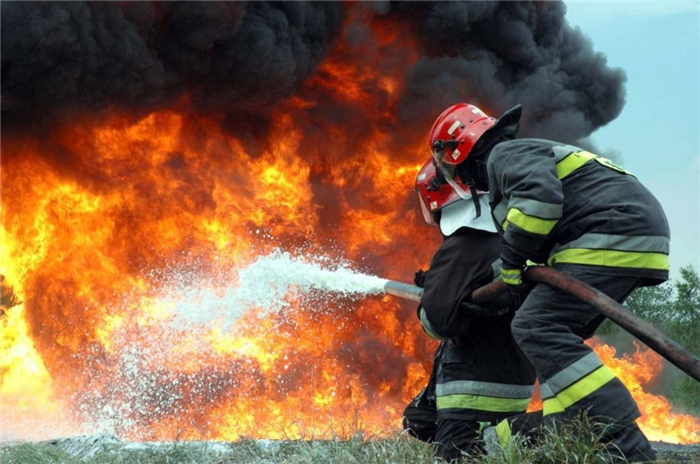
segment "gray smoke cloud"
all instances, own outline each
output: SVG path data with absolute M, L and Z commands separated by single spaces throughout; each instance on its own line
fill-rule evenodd
M 90 112 L 98 115 L 113 108 L 148 111 L 178 104 L 184 98 L 196 111 L 220 113 L 227 117 L 230 128 L 240 132 L 263 126 L 269 112 L 268 106 L 282 97 L 293 94 L 299 82 L 312 74 L 342 22 L 343 10 L 340 3 L 262 2 L 2 2 L 2 121 L 5 129 L 68 120 L 76 114 Z M 244 125 L 246 121 L 254 121 L 250 128 Z

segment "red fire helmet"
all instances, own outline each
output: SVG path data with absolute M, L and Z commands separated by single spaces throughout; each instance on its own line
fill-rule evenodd
M 436 120 L 431 129 L 429 139 L 430 147 L 432 152 L 439 152 L 444 151 L 444 163 L 454 165 L 461 164 L 466 159 L 480 137 L 489 129 L 495 125 L 496 119 L 489 116 L 477 107 L 466 103 L 458 103 L 446 109 Z
M 459 196 L 466 199 L 471 197 L 471 191 L 461 182 L 456 174 L 456 166 L 465 161 L 481 136 L 489 129 L 496 124 L 496 119 L 491 117 L 475 106 L 465 103 L 459 103 L 448 108 L 437 118 L 430 132 L 429 139 L 430 148 L 437 167 L 446 180 L 454 189 Z
M 416 177 L 415 188 L 418 194 L 424 219 L 430 225 L 437 225 L 434 219 L 433 214 L 448 205 L 460 200 L 460 196 L 455 191 L 450 184 L 440 181 L 437 175 L 433 158 L 429 158 L 424 164 Z

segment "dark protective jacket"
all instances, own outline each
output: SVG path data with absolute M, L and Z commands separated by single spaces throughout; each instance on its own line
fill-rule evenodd
M 426 333 L 434 338 L 446 339 L 437 373 L 436 388 L 436 400 L 439 419 L 455 419 L 497 422 L 505 417 L 525 411 L 532 395 L 535 378 L 534 369 L 514 341 L 509 328 L 513 313 L 495 317 L 474 317 L 459 304 L 468 300 L 472 291 L 490 282 L 501 273 L 498 258 L 500 251 L 500 238 L 497 234 L 462 227 L 446 238 L 433 257 L 427 277 L 419 311 L 419 317 Z
M 487 164 L 492 215 L 506 242 L 517 252 L 526 258 L 558 268 L 575 268 L 606 275 L 621 275 L 643 277 L 646 285 L 655 285 L 668 279 L 669 227 L 663 210 L 656 198 L 630 173 L 610 161 L 574 146 L 538 139 L 519 139 L 499 143 L 492 150 Z

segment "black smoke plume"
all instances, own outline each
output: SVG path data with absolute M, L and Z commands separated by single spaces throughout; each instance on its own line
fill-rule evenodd
M 232 129 L 252 130 L 264 126 L 271 105 L 282 97 L 293 94 L 298 83 L 313 73 L 342 21 L 342 5 L 338 3 L 264 2 L 2 2 L 2 121 L 5 129 L 68 120 L 77 113 L 100 114 L 113 108 L 145 112 L 184 103 L 198 111 L 223 115 Z
M 460 101 L 472 102 L 493 112 L 496 117 L 509 108 L 519 103 L 523 105 L 524 113 L 520 135 L 548 138 L 566 142 L 576 141 L 617 117 L 624 106 L 624 90 L 625 74 L 621 69 L 608 67 L 605 56 L 593 50 L 590 40 L 577 28 L 573 28 L 565 21 L 566 5 L 561 2 L 441 2 L 419 3 L 398 2 L 392 5 L 392 13 L 406 18 L 413 26 L 424 50 L 424 55 L 408 75 L 407 91 L 400 108 L 403 121 L 412 121 L 416 115 L 430 114 L 433 119 L 447 106 Z
M 183 105 L 188 109 L 219 116 L 223 124 L 235 134 L 252 138 L 264 137 L 273 104 L 297 92 L 301 82 L 313 75 L 335 40 L 363 41 L 349 26 L 344 36 L 339 35 L 348 8 L 366 8 L 378 22 L 395 18 L 407 22 L 419 44 L 421 57 L 403 77 L 404 87 L 397 109 L 400 125 L 414 128 L 413 132 L 425 132 L 436 116 L 446 107 L 458 101 L 470 101 L 497 115 L 519 102 L 525 107 L 521 134 L 574 142 L 616 118 L 624 104 L 624 72 L 608 66 L 604 55 L 593 50 L 591 41 L 565 21 L 566 6 L 561 2 L 379 2 L 359 5 L 328 2 L 2 2 L 2 123 L 6 130 L 71 120 L 76 114 L 96 117 L 115 109 L 137 114 Z M 334 118 L 343 108 L 333 108 Z M 356 24 L 355 32 L 367 27 Z

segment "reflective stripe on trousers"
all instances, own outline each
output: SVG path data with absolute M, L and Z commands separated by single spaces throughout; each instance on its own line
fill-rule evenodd
M 602 316 L 590 306 L 573 296 L 540 283 L 535 287 L 517 312 L 511 326 L 515 340 L 535 367 L 540 380 L 543 403 L 543 415 L 550 416 L 557 413 L 566 413 L 566 417 L 572 417 L 579 411 L 589 411 L 589 414 L 624 422 L 634 420 L 639 414 L 636 404 L 620 380 L 616 378 L 611 370 L 604 366 L 596 354 L 582 342 L 584 338 L 590 337 L 597 327 L 604 320 Z M 609 276 L 584 272 L 566 272 L 571 276 L 585 282 L 619 302 L 623 301 L 644 280 L 638 277 L 622 276 Z
M 443 409 L 471 409 L 495 412 L 522 412 L 526 410 L 535 387 L 531 385 L 518 385 L 468 380 L 442 383 L 436 386 L 437 406 L 438 410 Z
M 543 414 L 547 415 L 551 413 L 561 412 L 602 387 L 616 377 L 608 367 L 604 366 L 595 352 L 591 352 L 547 380 L 547 383 L 540 387 L 543 400 Z M 544 405 L 545 401 L 549 402 L 546 409 Z

